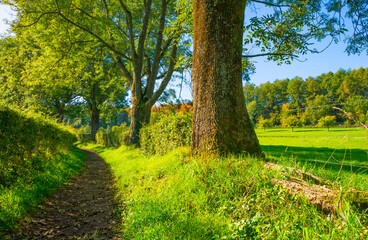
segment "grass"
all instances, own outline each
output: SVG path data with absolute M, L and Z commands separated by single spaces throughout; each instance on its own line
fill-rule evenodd
M 368 167 L 368 131 L 364 129 L 340 128 L 334 128 L 329 130 L 317 128 L 307 129 L 303 128 L 301 129 L 294 129 L 294 133 L 289 129 L 268 129 L 265 131 L 261 129 L 256 130 L 261 145 L 268 158 L 289 166 L 297 166 L 317 174 L 334 182 L 338 182 L 344 189 L 353 188 L 361 190 L 368 190 L 368 185 L 366 180 L 368 172 L 367 168 L 356 167 L 355 165 Z
M 25 219 L 32 210 L 36 209 L 37 205 L 48 196 L 51 194 L 71 177 L 77 174 L 84 164 L 84 151 L 74 148 L 67 152 L 62 152 L 52 159 L 45 161 L 41 159 L 39 160 L 43 162 L 40 169 L 30 169 L 27 175 L 20 176 L 15 184 L 8 188 L 0 187 L 0 239 L 1 237 L 1 231 L 8 231 L 14 228 L 20 220 Z
M 368 238 L 367 224 L 368 218 L 366 213 L 357 211 L 354 207 L 348 207 L 342 214 L 344 218 L 332 215 L 325 215 L 317 208 L 308 204 L 301 198 L 287 194 L 279 188 L 272 186 L 270 179 L 274 177 L 283 178 L 279 173 L 263 168 L 263 163 L 252 158 L 241 156 L 231 156 L 227 158 L 196 158 L 188 156 L 189 148 L 179 148 L 163 156 L 149 156 L 142 154 L 140 150 L 124 146 L 117 149 L 91 144 L 84 144 L 83 147 L 96 151 L 109 163 L 118 183 L 119 194 L 124 210 L 121 226 L 124 233 L 123 239 L 364 239 Z

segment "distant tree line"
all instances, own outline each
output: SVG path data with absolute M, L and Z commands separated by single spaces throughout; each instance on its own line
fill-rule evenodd
M 244 86 L 244 90 L 247 107 L 251 120 L 261 128 L 269 128 L 275 126 L 289 127 L 308 126 L 314 126 L 329 127 L 335 124 L 340 124 L 351 125 L 355 123 L 351 116 L 356 120 L 365 123 L 368 121 L 368 69 L 361 68 L 356 70 L 345 70 L 341 69 L 335 73 L 330 72 L 314 77 L 309 77 L 305 79 L 298 77 L 291 79 L 277 80 L 272 83 L 268 82 L 259 86 L 249 83 Z

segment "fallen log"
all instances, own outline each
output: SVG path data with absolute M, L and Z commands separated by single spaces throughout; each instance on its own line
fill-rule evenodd
M 294 168 L 282 166 L 272 163 L 269 162 L 264 165 L 264 167 L 277 171 L 280 171 L 285 173 L 291 176 L 296 176 L 304 180 L 311 181 L 315 184 L 319 185 L 330 186 L 332 185 L 332 183 L 311 173 L 302 171 L 302 170 Z
M 272 185 L 279 185 L 291 195 L 297 195 L 305 199 L 311 204 L 321 208 L 324 212 L 331 213 L 341 213 L 343 209 L 344 202 L 348 202 L 362 209 L 368 208 L 368 191 L 358 191 L 353 189 L 346 191 L 342 191 L 328 181 L 311 173 L 302 171 L 303 170 L 287 167 L 286 167 L 271 163 L 266 163 L 264 166 L 269 169 L 282 172 L 287 179 L 288 180 L 283 180 L 272 178 L 271 181 Z M 313 181 L 312 185 L 306 181 Z

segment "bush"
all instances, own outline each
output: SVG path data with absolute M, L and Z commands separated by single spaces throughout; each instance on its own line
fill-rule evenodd
M 141 148 L 144 153 L 151 154 L 164 154 L 177 147 L 184 146 L 189 146 L 191 142 L 192 120 L 192 115 L 188 113 L 178 113 L 176 114 L 164 115 L 157 121 L 153 124 L 148 125 L 142 128 L 140 132 L 140 140 Z
M 107 129 L 101 128 L 97 131 L 96 136 L 96 141 L 97 143 L 105 146 L 109 146 L 118 147 L 124 144 L 125 141 L 129 133 L 129 128 L 124 124 L 126 123 L 123 123 L 119 126 L 113 126 L 112 128 L 108 127 Z
M 74 134 L 71 130 L 56 123 L 40 115 L 34 114 L 26 114 L 18 110 L 6 106 L 0 105 L 0 187 L 9 187 L 21 176 L 28 175 L 31 169 L 38 169 L 42 170 L 43 162 L 51 160 L 53 156 L 57 155 L 61 151 L 70 149 L 76 139 Z
M 79 142 L 84 143 L 82 142 L 87 142 L 91 141 L 91 129 L 89 125 L 84 125 L 86 126 L 82 126 L 77 132 L 77 138 Z

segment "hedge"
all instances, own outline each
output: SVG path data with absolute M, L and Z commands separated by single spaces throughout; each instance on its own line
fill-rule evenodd
M 101 128 L 97 131 L 96 136 L 96 141 L 97 143 L 102 145 L 107 146 L 119 147 L 124 144 L 129 133 L 129 127 L 128 127 L 123 123 L 119 126 L 108 127 L 107 129 Z
M 141 129 L 140 134 L 140 143 L 142 151 L 147 154 L 164 154 L 172 150 L 177 147 L 184 146 L 189 146 L 191 142 L 192 120 L 192 115 L 189 113 L 177 113 L 175 114 L 163 115 L 159 120 L 152 124 L 147 125 Z

